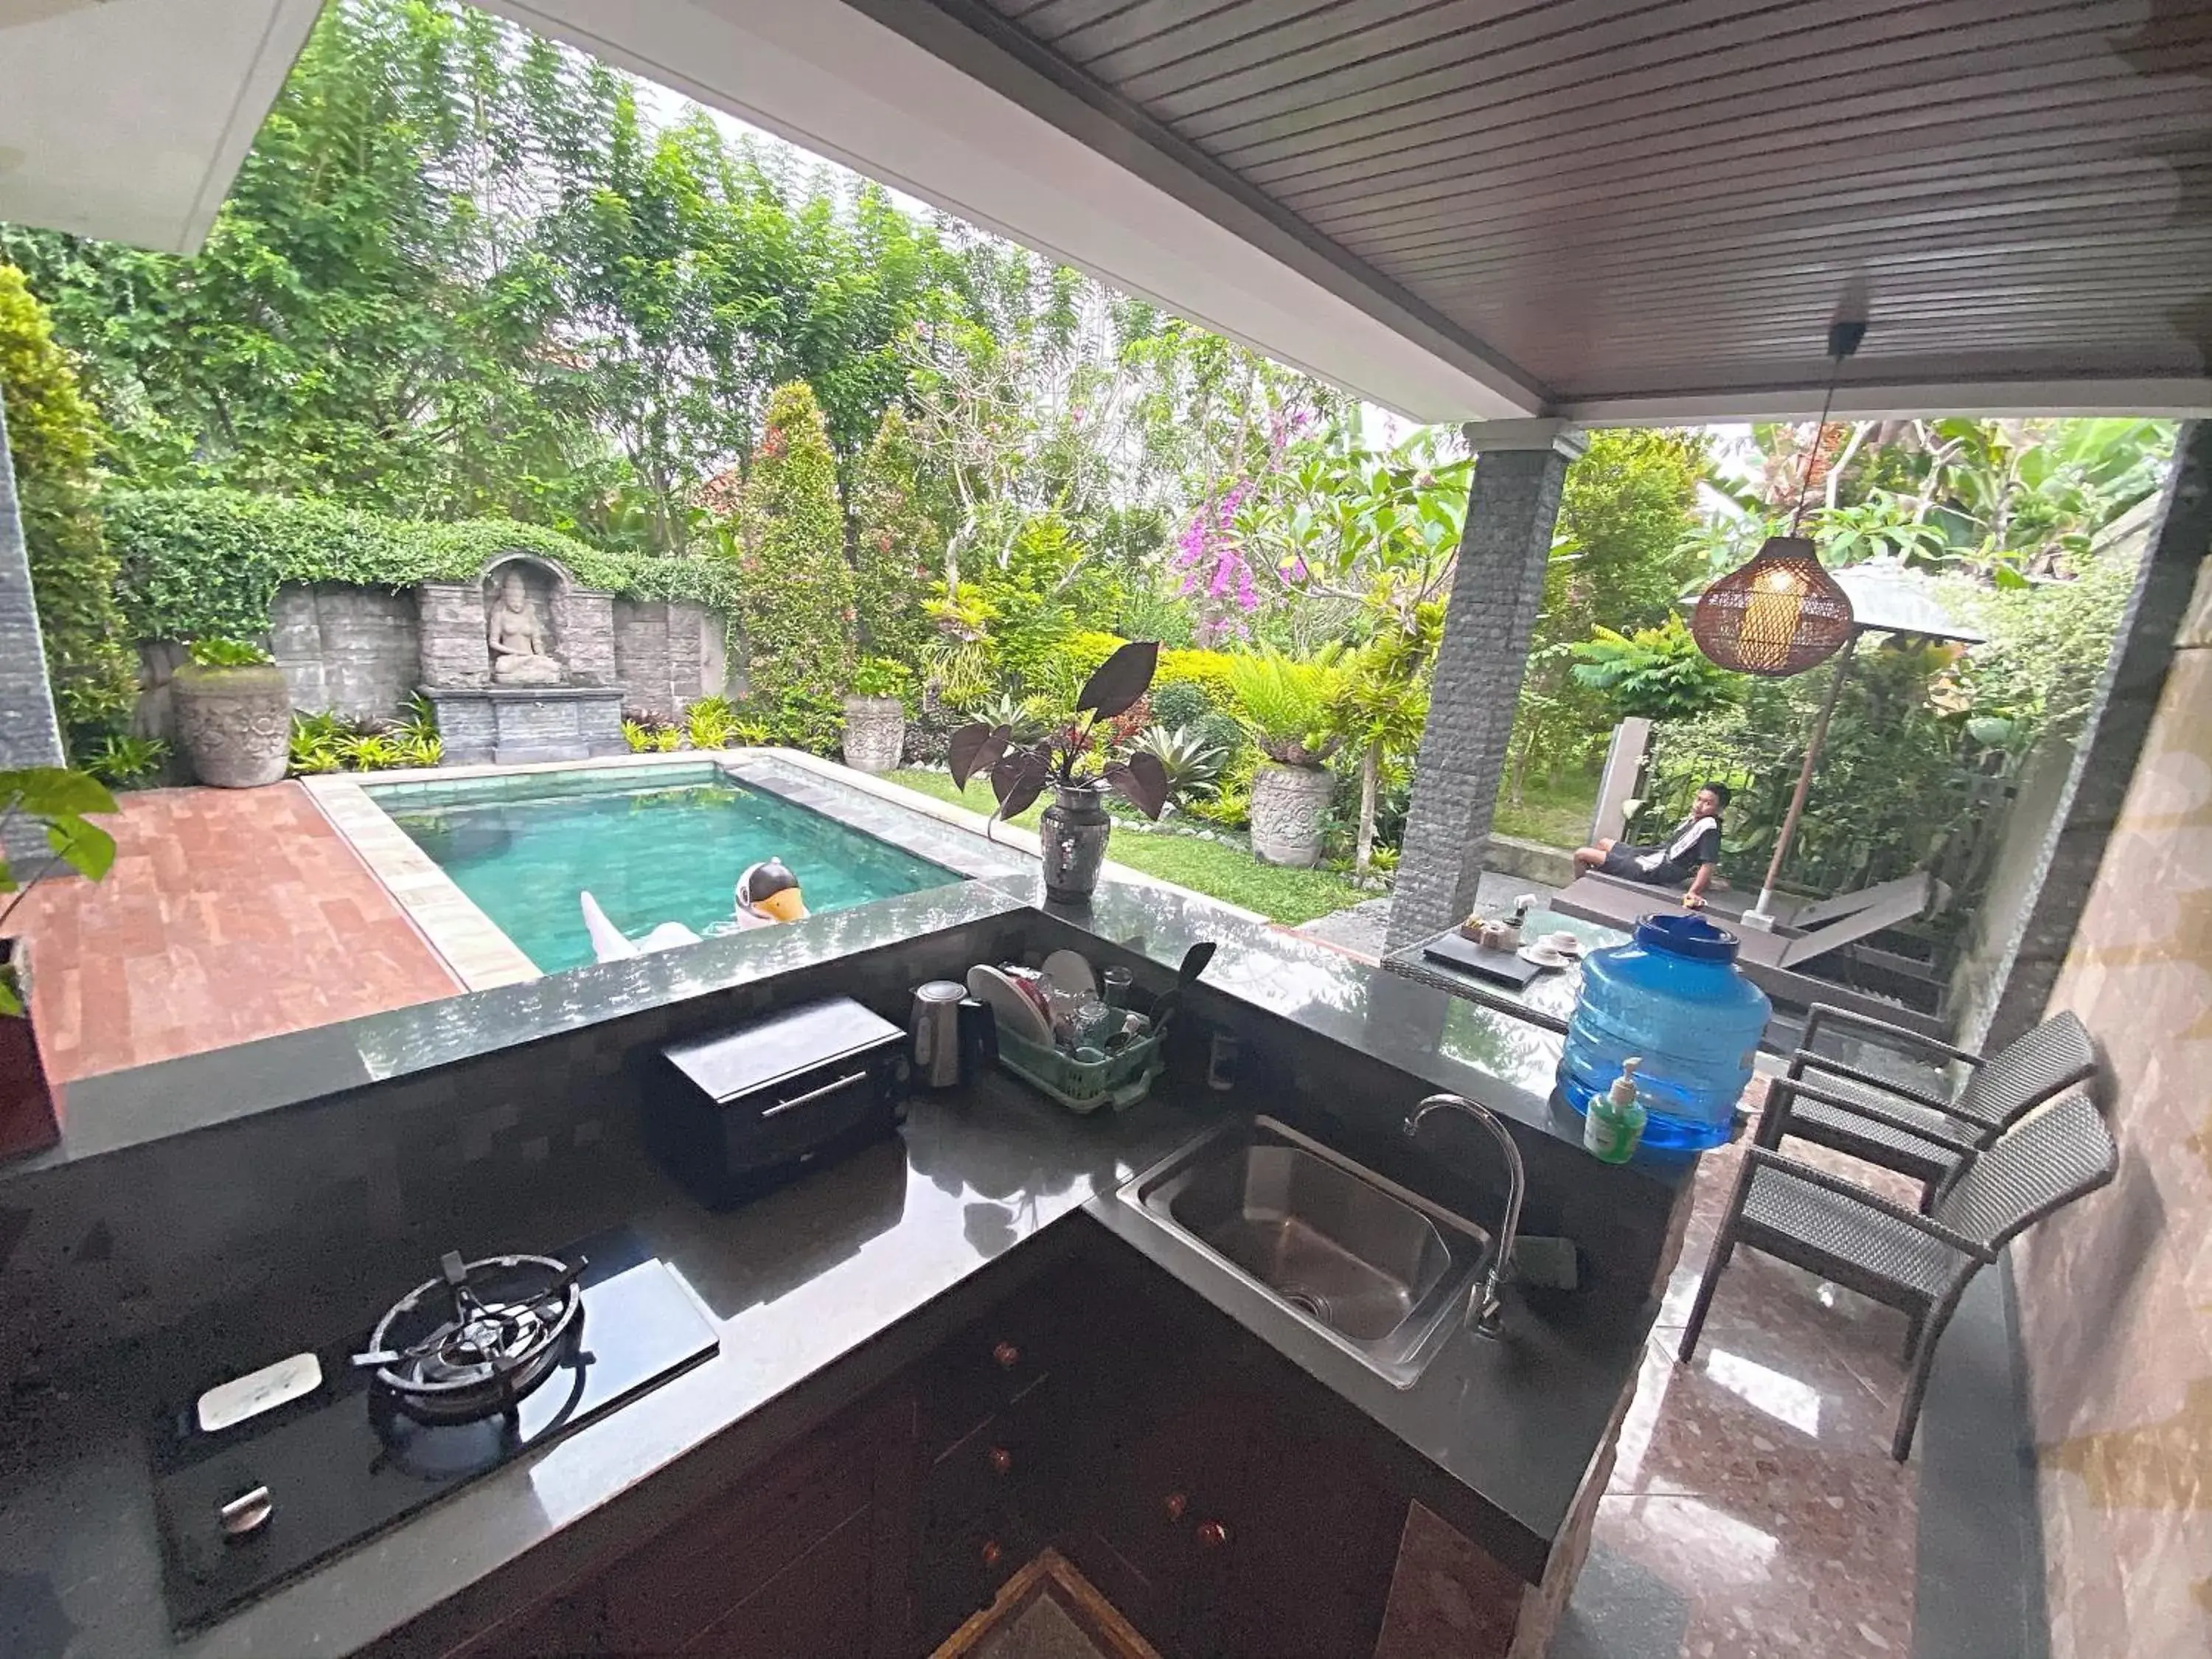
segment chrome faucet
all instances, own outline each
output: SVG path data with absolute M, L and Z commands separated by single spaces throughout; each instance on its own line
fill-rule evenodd
M 1415 1137 L 1425 1117 L 1439 1109 L 1452 1109 L 1487 1127 L 1504 1152 L 1509 1176 L 1508 1194 L 1501 1227 L 1489 1263 L 1470 1294 L 1465 1321 L 1467 1328 L 1482 1335 L 1495 1336 L 1502 1330 L 1502 1292 L 1515 1245 L 1525 1191 L 1525 1166 L 1519 1149 L 1502 1121 L 1489 1109 L 1457 1095 L 1442 1093 L 1425 1097 L 1405 1120 L 1404 1131 L 1408 1137 Z

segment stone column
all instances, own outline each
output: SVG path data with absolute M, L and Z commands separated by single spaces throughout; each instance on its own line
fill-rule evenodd
M 573 682 L 586 685 L 610 686 L 617 684 L 615 604 L 611 592 L 565 586 L 556 596 L 554 621 L 557 649 Z
M 64 764 L 64 748 L 52 696 L 24 538 L 18 512 L 4 415 L 0 410 L 0 769 Z
M 1566 466 L 1583 447 L 1574 429 L 1557 420 L 1471 423 L 1466 432 L 1478 454 L 1464 532 L 1437 663 L 1431 704 L 1418 757 L 1386 943 L 1392 949 L 1459 921 L 1473 907 L 1549 556 Z
M 483 688 L 489 684 L 489 654 L 484 596 L 481 584 L 427 582 L 417 587 L 421 682 L 424 687 L 441 689 Z

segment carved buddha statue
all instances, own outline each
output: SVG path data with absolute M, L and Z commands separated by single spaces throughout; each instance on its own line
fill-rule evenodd
M 548 628 L 542 619 L 521 570 L 510 568 L 504 574 L 497 596 L 489 606 L 487 636 L 491 656 L 491 676 L 495 684 L 524 686 L 552 685 L 564 683 L 567 675 L 562 664 L 551 653 Z

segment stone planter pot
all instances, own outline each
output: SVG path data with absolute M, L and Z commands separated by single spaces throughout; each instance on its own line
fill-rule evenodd
M 0 1016 L 0 1158 L 10 1158 L 51 1146 L 59 1139 L 58 1116 L 52 1092 L 46 1074 L 32 1022 L 25 1017 Z M 21 939 L 0 939 L 0 973 L 10 975 L 27 1010 L 31 992 L 27 947 Z
M 903 703 L 898 697 L 848 696 L 843 700 L 844 732 L 842 749 L 847 765 L 872 775 L 896 770 L 902 759 L 906 724 Z
M 1311 868 L 1319 862 L 1322 848 L 1324 817 L 1334 791 L 1334 780 L 1326 768 L 1291 766 L 1267 761 L 1259 766 L 1252 786 L 1249 816 L 1252 852 L 1264 862 L 1288 867 Z
M 1084 786 L 1058 788 L 1054 803 L 1041 814 L 1038 831 L 1048 898 L 1055 902 L 1078 904 L 1087 902 L 1098 881 L 1113 823 L 1098 790 Z
M 207 668 L 187 663 L 178 669 L 171 683 L 178 741 L 200 782 L 215 787 L 236 788 L 258 787 L 281 781 L 287 769 L 292 703 L 282 670 L 273 665 L 230 668 Z

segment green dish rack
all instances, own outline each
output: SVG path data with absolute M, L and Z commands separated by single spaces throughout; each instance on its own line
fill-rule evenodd
M 1076 1114 L 1090 1114 L 1105 1106 L 1121 1111 L 1145 1098 L 1163 1066 L 1160 1054 L 1161 1032 L 1156 1031 L 1098 1061 L 1081 1061 L 1054 1045 L 1035 1043 L 1012 1034 L 1001 1025 L 998 1036 L 999 1056 L 1004 1067 Z

